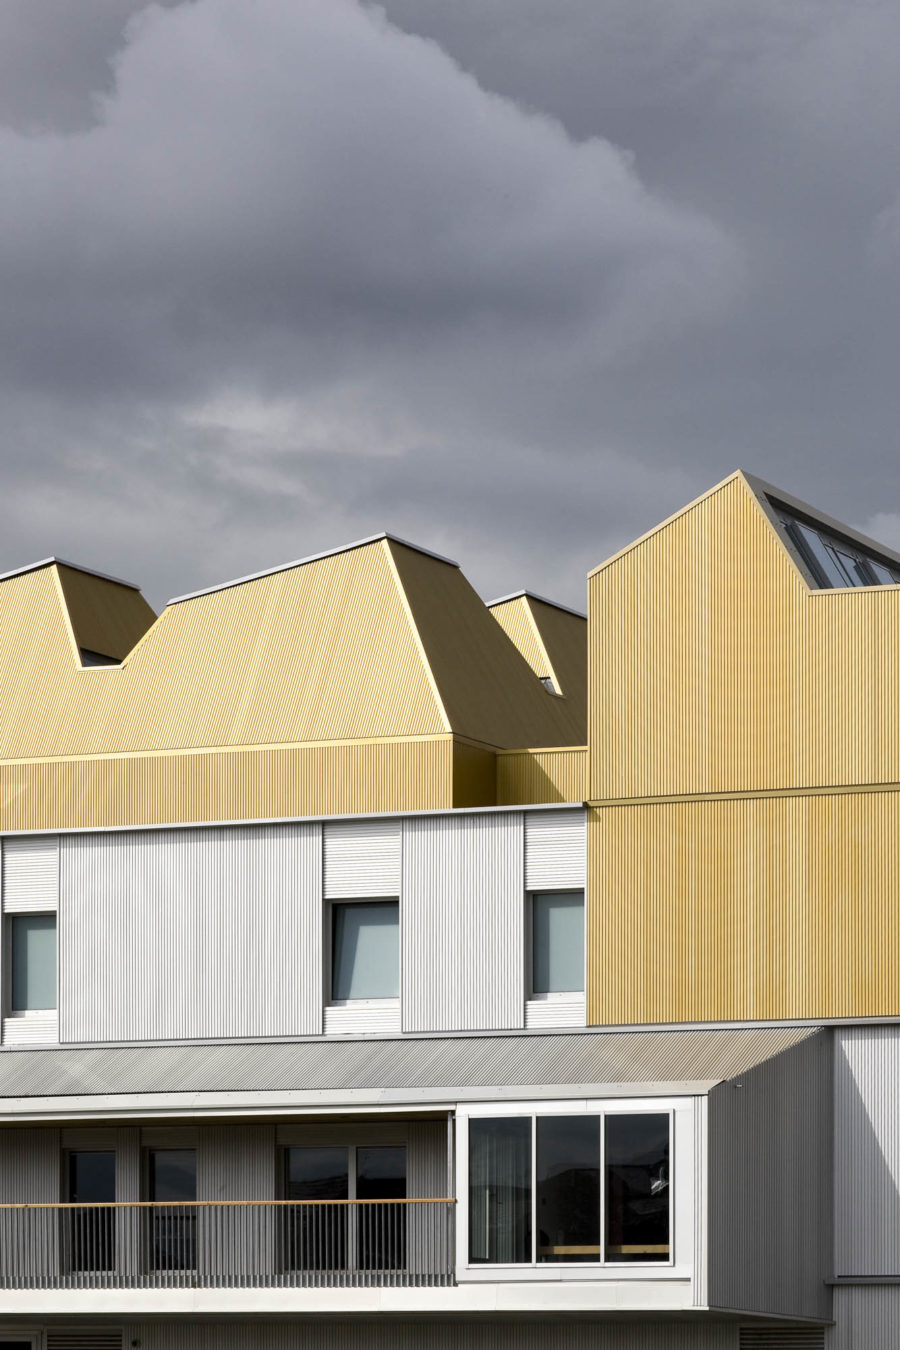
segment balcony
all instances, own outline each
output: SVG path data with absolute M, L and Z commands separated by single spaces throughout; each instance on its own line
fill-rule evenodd
M 85 1289 L 437 1287 L 454 1285 L 454 1199 L 427 1199 L 330 1201 L 244 1201 L 171 1203 L 43 1204 L 0 1204 L 0 1289 Z

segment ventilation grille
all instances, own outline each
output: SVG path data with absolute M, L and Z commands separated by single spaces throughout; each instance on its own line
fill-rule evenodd
M 122 1329 L 88 1329 L 80 1328 L 75 1330 L 57 1329 L 48 1329 L 46 1336 L 46 1350 L 122 1350 Z
M 739 1335 L 739 1350 L 824 1350 L 824 1328 L 818 1327 L 807 1328 L 789 1327 L 741 1327 Z

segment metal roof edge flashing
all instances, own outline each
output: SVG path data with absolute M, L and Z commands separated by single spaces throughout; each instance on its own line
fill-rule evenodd
M 458 569 L 459 563 L 433 551 L 387 532 L 383 532 L 266 569 L 171 598 L 167 602 L 167 607 L 229 589 L 303 566 L 382 541 L 389 541 L 431 557 Z
M 491 609 L 496 606 L 520 598 L 526 598 L 538 601 L 551 607 L 571 614 L 584 620 L 588 619 L 586 613 L 582 612 L 562 603 L 536 593 L 524 587 L 523 589 L 485 602 L 486 608 Z
M 58 557 L 54 555 L 30 564 L 13 569 L 0 574 L 0 582 L 50 566 L 61 566 L 140 592 L 140 585 L 122 578 Z

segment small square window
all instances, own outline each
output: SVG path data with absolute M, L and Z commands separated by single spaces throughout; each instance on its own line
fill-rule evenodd
M 535 995 L 584 992 L 584 895 L 583 891 L 534 893 L 531 906 L 532 991 Z
M 337 903 L 332 905 L 332 951 L 331 998 L 336 1001 L 363 999 L 387 999 L 399 997 L 399 903 L 395 900 Z
M 8 918 L 11 956 L 10 1011 L 14 1013 L 55 1009 L 57 1005 L 57 915 L 50 913 L 35 914 L 15 914 Z

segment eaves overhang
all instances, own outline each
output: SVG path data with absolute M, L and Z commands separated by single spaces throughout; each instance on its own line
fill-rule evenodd
M 20 1120 L 153 1115 L 213 1115 L 346 1112 L 363 1110 L 444 1109 L 461 1102 L 646 1096 L 701 1095 L 817 1033 L 820 1028 L 807 1026 L 728 1029 L 440 1036 L 414 1036 L 388 1040 L 337 1037 L 290 1041 L 208 1043 L 4 1051 L 0 1056 L 0 1120 Z

